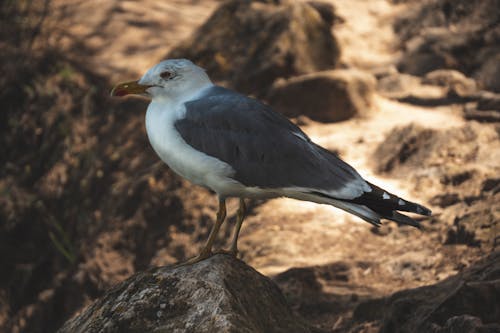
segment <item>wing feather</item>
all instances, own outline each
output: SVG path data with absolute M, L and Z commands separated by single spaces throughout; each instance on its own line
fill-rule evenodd
M 354 169 L 335 155 L 312 142 L 306 134 L 282 115 L 272 111 L 270 107 L 255 100 L 221 87 L 213 87 L 198 99 L 185 104 L 186 109 L 185 118 L 178 120 L 174 125 L 184 140 L 194 148 L 229 164 L 235 171 L 234 179 L 246 186 L 270 189 L 297 188 L 307 191 L 323 192 L 331 196 L 342 199 L 352 199 L 361 195 L 366 191 L 370 191 L 370 187 Z

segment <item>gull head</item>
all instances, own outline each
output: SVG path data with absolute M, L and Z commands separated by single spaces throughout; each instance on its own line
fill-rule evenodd
M 169 59 L 161 62 L 151 68 L 144 74 L 140 80 L 121 83 L 115 86 L 111 92 L 111 96 L 117 96 L 119 97 L 132 94 L 137 95 L 142 95 L 156 99 L 169 99 L 174 100 L 181 99 L 186 100 L 191 96 L 195 95 L 201 90 L 212 85 L 212 84 L 204 69 L 197 66 L 189 60 L 185 59 Z

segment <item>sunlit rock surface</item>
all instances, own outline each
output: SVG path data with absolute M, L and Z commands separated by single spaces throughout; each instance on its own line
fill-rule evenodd
M 67 322 L 59 332 L 189 332 L 311 332 L 310 328 L 293 315 L 278 287 L 270 280 L 242 262 L 227 255 L 217 255 L 196 264 L 173 268 L 168 266 L 149 270 L 133 276 L 109 291 L 105 295 L 75 318 Z
M 228 85 L 244 93 L 264 96 L 274 80 L 280 77 L 288 77 L 333 68 L 336 64 L 340 53 L 338 45 L 330 30 L 335 17 L 332 5 L 317 2 L 311 4 L 285 0 L 280 1 L 229 1 L 220 6 L 208 20 L 188 39 L 182 42 L 169 53 L 168 58 L 188 58 L 207 70 L 215 81 L 226 81 Z

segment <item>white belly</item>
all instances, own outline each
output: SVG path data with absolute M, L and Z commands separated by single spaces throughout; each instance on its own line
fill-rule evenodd
M 146 115 L 146 126 L 148 137 L 152 146 L 161 159 L 174 171 L 178 174 L 196 184 L 210 188 L 222 196 L 237 196 L 243 190 L 244 186 L 231 178 L 234 174 L 233 168 L 228 164 L 218 159 L 198 151 L 193 148 L 184 141 L 174 126 L 175 121 L 183 116 L 185 112 L 185 108 L 183 104 L 171 107 L 161 104 L 152 102 L 149 106 Z

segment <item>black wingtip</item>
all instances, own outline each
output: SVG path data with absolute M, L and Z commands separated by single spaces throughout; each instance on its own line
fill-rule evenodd
M 432 211 L 426 207 L 423 206 L 418 204 L 415 204 L 416 208 L 414 212 L 420 215 L 429 216 L 431 216 L 432 215 Z
M 404 211 L 426 216 L 431 216 L 432 214 L 431 210 L 420 204 L 404 199 L 385 190 L 373 184 L 369 183 L 368 184 L 372 190 L 369 192 L 365 192 L 360 196 L 350 201 L 358 204 L 366 206 L 377 212 L 384 211 L 382 212 L 393 211 Z
M 392 211 L 391 214 L 387 214 L 383 216 L 383 217 L 396 222 L 399 224 L 408 225 L 412 226 L 421 230 L 423 228 L 422 227 L 419 222 L 407 216 L 396 211 Z

